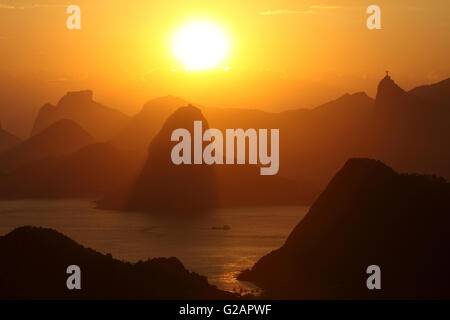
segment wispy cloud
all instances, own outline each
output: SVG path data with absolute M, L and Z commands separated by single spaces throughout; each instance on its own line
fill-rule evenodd
M 299 10 L 285 9 L 269 10 L 267 11 L 259 12 L 259 15 L 281 15 L 300 14 L 310 14 L 314 12 L 313 8 L 318 10 L 325 9 L 338 9 L 343 8 L 342 6 L 334 5 L 312 5 L 308 7 L 308 9 Z
M 312 10 L 291 10 L 283 9 L 280 9 L 276 10 L 271 10 L 265 11 L 258 13 L 261 15 L 278 15 L 295 14 L 309 14 L 313 12 Z
M 41 3 L 33 4 L 28 4 L 20 5 L 9 3 L 0 3 L 0 9 L 22 10 L 31 9 L 42 8 L 61 7 L 67 6 L 68 5 L 58 4 L 45 4 Z
M 340 6 L 324 5 L 313 5 L 309 6 L 309 8 L 314 9 L 339 9 L 344 7 Z

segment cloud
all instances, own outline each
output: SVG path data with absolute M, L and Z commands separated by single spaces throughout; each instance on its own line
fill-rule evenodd
M 283 15 L 304 14 L 310 14 L 314 12 L 312 9 L 318 9 L 316 10 L 327 9 L 338 9 L 343 8 L 342 6 L 334 5 L 312 5 L 307 8 L 302 10 L 282 9 L 271 10 L 260 12 L 259 11 L 259 15 Z
M 312 5 L 308 7 L 311 9 L 339 9 L 344 7 L 341 6 L 324 5 L 323 5 Z
M 265 11 L 258 13 L 261 15 L 277 15 L 294 14 L 309 14 L 313 12 L 312 10 L 291 10 L 283 9 L 279 9 L 277 10 L 273 10 Z
M 9 3 L 0 3 L 0 9 L 22 10 L 31 9 L 42 8 L 61 7 L 67 6 L 68 5 L 54 4 L 46 4 L 42 3 L 32 4 L 26 4 L 20 5 L 14 4 L 7 2 Z

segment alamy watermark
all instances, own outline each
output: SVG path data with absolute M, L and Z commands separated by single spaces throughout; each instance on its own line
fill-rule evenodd
M 77 5 L 71 5 L 67 7 L 66 12 L 66 13 L 71 15 L 66 19 L 66 25 L 69 30 L 80 30 L 81 28 L 81 8 Z
M 367 279 L 366 284 L 366 285 L 369 290 L 373 290 L 375 289 L 380 290 L 381 288 L 381 268 L 377 265 L 371 265 L 367 267 L 366 272 L 366 273 L 370 275 Z
M 265 167 L 260 167 L 260 175 L 274 175 L 278 173 L 279 169 L 279 129 L 270 129 L 270 156 L 268 152 L 268 129 L 248 129 L 245 131 L 242 129 L 226 129 L 225 134 L 225 151 L 224 148 L 224 136 L 220 130 L 216 129 L 207 129 L 204 133 L 202 121 L 194 121 L 194 134 L 193 141 L 194 147 L 193 153 L 191 149 L 192 138 L 189 130 L 182 128 L 177 129 L 172 132 L 171 141 L 180 141 L 173 148 L 171 152 L 171 159 L 174 164 L 178 165 L 205 164 L 209 165 L 216 164 L 245 164 L 248 157 L 248 164 L 259 164 Z M 246 143 L 248 138 L 248 156 L 247 158 Z M 203 148 L 203 142 L 211 142 Z M 235 155 L 235 148 L 237 151 Z
M 381 10 L 379 6 L 377 5 L 371 5 L 366 9 L 366 13 L 371 15 L 367 18 L 366 24 L 368 29 L 371 30 L 377 29 L 381 29 Z
M 66 273 L 70 275 L 67 279 L 66 281 L 66 285 L 69 290 L 81 290 L 81 270 L 79 266 L 77 265 L 71 265 L 67 267 L 66 272 Z

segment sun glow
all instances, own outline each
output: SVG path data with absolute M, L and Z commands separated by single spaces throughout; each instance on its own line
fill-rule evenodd
M 218 67 L 221 62 L 225 59 L 229 49 L 229 42 L 227 37 L 222 31 L 222 30 L 213 24 L 206 22 L 193 22 L 181 28 L 176 34 L 173 40 L 173 49 L 176 56 L 184 65 L 187 71 L 206 69 Z

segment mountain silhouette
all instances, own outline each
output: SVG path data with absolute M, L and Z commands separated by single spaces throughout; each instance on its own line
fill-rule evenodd
M 252 281 L 264 289 L 268 297 L 275 298 L 323 299 L 387 299 L 450 298 L 450 279 L 448 272 L 450 265 L 448 225 L 450 221 L 450 184 L 435 176 L 408 174 L 399 174 L 379 161 L 367 159 L 350 159 L 331 181 L 304 218 L 293 230 L 282 247 L 261 258 L 253 267 L 240 275 L 240 279 Z M 366 286 L 366 268 L 371 265 L 378 265 L 381 269 L 381 290 L 368 290 Z
M 124 129 L 113 141 L 113 143 L 122 149 L 134 151 L 147 150 L 150 143 L 162 127 L 164 123 L 172 113 L 181 107 L 189 104 L 186 100 L 172 96 L 168 96 L 150 100 L 145 104 L 140 112 L 133 117 Z
M 49 157 L 27 163 L 2 176 L 0 183 L 0 198 L 12 199 L 27 198 L 61 198 L 100 197 L 113 190 L 123 184 L 136 174 L 134 170 L 135 164 L 128 158 L 111 145 L 106 143 L 96 143 L 84 147 L 74 153 Z
M 439 90 L 430 94 L 428 98 L 419 97 L 403 89 L 388 75 L 380 81 L 375 101 L 361 93 L 346 95 L 336 100 L 310 110 L 301 109 L 284 112 L 279 115 L 280 137 L 280 159 L 284 159 L 280 171 L 281 175 L 300 181 L 310 181 L 320 188 L 324 188 L 333 175 L 348 158 L 365 157 L 379 159 L 400 172 L 416 172 L 428 174 L 439 174 L 450 180 L 450 144 L 444 137 L 450 136 L 450 105 L 435 104 L 434 101 L 441 100 Z
M 302 186 L 309 186 L 316 191 L 324 188 L 333 175 L 348 158 L 357 157 L 364 157 L 380 159 L 397 170 L 404 172 L 436 173 L 450 180 L 450 146 L 443 137 L 450 136 L 450 106 L 448 102 L 448 79 L 435 84 L 406 91 L 399 86 L 391 76 L 386 76 L 379 82 L 376 99 L 372 99 L 362 92 L 344 95 L 334 100 L 311 109 L 297 109 L 276 113 L 248 109 L 199 107 L 211 127 L 223 130 L 230 128 L 280 128 L 280 154 L 281 164 L 278 176 L 298 182 Z M 149 107 L 141 112 L 127 131 L 117 137 L 117 141 L 122 140 L 118 147 L 129 145 L 136 149 L 145 150 L 150 140 L 164 123 L 166 115 L 184 100 L 172 97 L 164 97 L 149 105 L 164 105 L 162 113 L 157 114 L 158 107 Z
M 40 110 L 34 124 L 31 135 L 35 135 L 48 127 L 52 124 L 63 119 L 70 119 L 78 123 L 98 141 L 102 142 L 110 140 L 118 134 L 125 126 L 130 118 L 121 112 L 98 103 L 93 100 L 93 92 L 90 90 L 69 92 L 59 100 L 56 106 L 49 104 L 44 105 Z
M 221 207 L 264 206 L 289 205 L 304 205 L 312 202 L 319 191 L 310 183 L 303 183 L 277 175 L 271 176 L 260 176 L 260 165 L 254 165 L 197 164 L 187 165 L 173 165 L 171 158 L 171 151 L 174 145 L 179 142 L 170 142 L 173 130 L 180 128 L 187 128 L 191 133 L 191 147 L 193 151 L 193 121 L 200 120 L 203 124 L 203 132 L 208 129 L 208 123 L 199 108 L 193 106 L 181 107 L 171 115 L 150 145 L 148 155 L 148 159 L 140 175 L 98 202 L 100 208 L 152 211 L 179 211 L 202 212 Z M 209 143 L 203 143 L 203 147 Z
M 283 163 L 280 167 L 280 175 L 299 181 L 308 181 L 316 185 L 319 190 L 324 188 L 331 177 L 349 157 L 370 156 L 371 148 L 368 144 L 366 135 L 368 123 L 375 106 L 375 101 L 364 93 L 360 92 L 352 94 L 346 94 L 334 100 L 313 109 L 300 109 L 283 112 L 278 115 L 280 130 L 280 159 L 283 159 Z
M 48 157 L 66 154 L 76 151 L 82 147 L 94 142 L 94 139 L 82 128 L 72 120 L 64 119 L 53 124 L 39 133 L 31 137 L 20 144 L 5 152 L 0 155 L 0 170 L 5 171 L 11 170 L 33 161 Z
M 232 294 L 223 292 L 208 284 L 206 277 L 187 271 L 177 258 L 158 258 L 132 263 L 116 260 L 109 254 L 105 255 L 88 248 L 82 246 L 69 238 L 54 230 L 34 227 L 22 227 L 0 237 L 0 299 L 219 299 L 234 298 Z M 66 272 L 68 266 L 76 264 L 81 270 L 81 290 L 67 290 L 66 281 L 69 276 Z
M 12 148 L 13 147 L 17 145 L 21 142 L 21 139 L 20 139 L 12 134 L 3 129 L 1 123 L 0 124 L 0 152 L 2 152 Z
M 192 151 L 194 144 L 194 121 L 202 121 L 204 130 L 208 129 L 208 123 L 198 108 L 190 106 L 180 108 L 169 117 L 161 130 L 149 145 L 148 159 L 130 194 L 126 208 L 133 210 L 157 211 L 162 210 L 189 211 L 206 211 L 217 206 L 218 200 L 215 168 L 205 164 L 195 165 L 174 165 L 171 159 L 172 148 L 179 142 L 171 142 L 171 135 L 174 130 L 180 128 L 186 128 L 191 134 L 191 145 Z
M 312 203 L 319 191 L 314 185 L 307 183 L 303 183 L 277 175 L 272 175 L 266 176 L 260 175 L 260 166 L 247 164 L 243 165 L 213 165 L 216 172 L 220 207 L 244 207 L 302 205 Z
M 416 172 L 441 175 L 448 179 L 450 178 L 450 144 L 447 140 L 441 138 L 450 136 L 450 105 L 443 105 L 434 101 L 440 101 L 442 97 L 439 90 L 426 97 L 422 97 L 412 94 L 415 90 L 408 92 L 401 89 L 390 79 L 384 78 L 380 84 L 377 96 L 376 105 L 370 117 L 364 134 L 367 144 L 364 155 L 371 156 L 381 160 L 397 170 L 405 172 Z
M 325 187 L 333 175 L 348 158 L 361 157 L 379 159 L 398 171 L 440 175 L 450 180 L 450 142 L 442 138 L 450 135 L 450 106 L 448 102 L 449 79 L 405 92 L 389 75 L 379 82 L 376 100 L 361 92 L 346 95 L 312 109 L 297 109 L 276 113 L 245 109 L 198 107 L 210 126 L 224 131 L 229 128 L 280 129 L 280 169 L 276 177 L 255 177 L 251 172 L 257 170 L 254 165 L 234 169 L 223 166 L 214 166 L 220 193 L 227 197 L 221 197 L 220 206 L 238 204 L 258 205 L 257 193 L 262 192 L 266 197 L 259 197 L 259 201 L 268 204 L 297 204 L 301 201 L 312 202 Z M 149 101 L 144 107 L 120 132 L 111 142 L 123 154 L 135 159 L 132 170 L 138 172 L 153 157 L 162 157 L 156 153 L 147 154 L 149 145 L 159 133 L 168 119 L 186 100 L 169 96 Z M 91 111 L 99 108 L 92 100 L 92 91 L 70 93 L 59 102 L 61 109 L 78 104 L 90 107 L 68 107 L 94 119 L 101 119 Z M 20 167 L 27 162 L 7 154 L 26 144 L 30 139 L 0 155 L 0 167 L 2 171 Z M 125 197 L 117 196 L 131 193 L 138 178 L 134 177 L 116 191 L 117 195 L 110 201 L 120 203 Z M 33 153 L 40 154 L 30 160 L 77 151 L 82 144 L 67 151 L 41 155 L 41 147 Z M 263 192 L 279 184 L 281 192 Z M 167 147 L 170 143 L 170 137 L 166 131 L 165 140 Z M 53 143 L 49 136 L 47 144 Z M 254 186 L 249 189 L 239 186 Z M 239 176 L 246 179 L 239 182 Z M 289 188 L 290 183 L 297 186 Z M 239 198 L 240 193 L 247 195 Z
M 449 78 L 434 84 L 419 86 L 409 91 L 409 93 L 415 96 L 430 100 L 435 103 L 446 105 L 450 105 L 450 78 Z
M 377 106 L 384 106 L 394 108 L 399 105 L 403 105 L 404 103 L 408 103 L 413 101 L 412 97 L 404 90 L 397 85 L 388 74 L 379 82 L 377 89 L 376 102 Z

